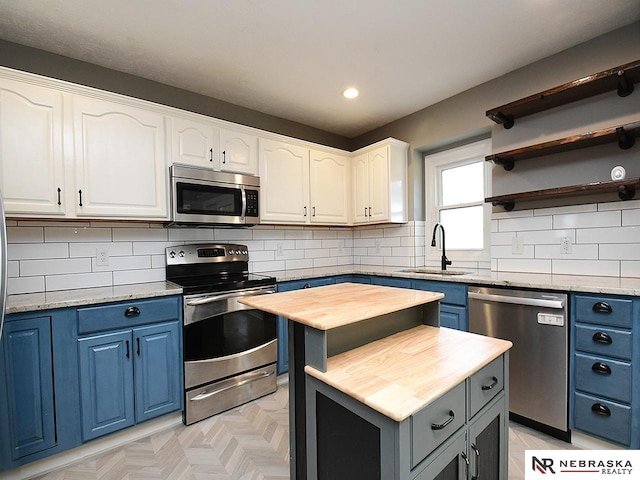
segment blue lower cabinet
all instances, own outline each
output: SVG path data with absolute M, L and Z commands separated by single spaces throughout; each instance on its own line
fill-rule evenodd
M 453 305 L 445 303 L 441 303 L 440 308 L 440 326 L 464 331 L 468 331 L 468 322 L 467 307 Z
M 15 461 L 25 456 L 49 449 L 56 445 L 56 436 L 51 331 L 51 320 L 48 316 L 6 323 L 2 340 L 2 359 L 5 382 L 5 390 L 0 406 L 8 416 L 8 426 L 4 421 L 3 440 L 8 436 L 8 445 L 10 452 L 8 461 Z
M 467 298 L 468 290 L 468 285 L 461 283 L 445 282 L 426 280 L 413 280 L 411 284 L 411 288 L 428 291 L 441 292 L 446 296 L 440 300 L 440 326 L 445 327 L 452 328 L 464 331 L 468 331 L 468 302 Z
M 181 378 L 180 337 L 180 326 L 177 321 L 165 324 L 155 325 L 85 337 L 78 340 L 80 364 L 82 434 L 85 441 L 128 427 L 140 422 L 180 409 L 181 405 L 181 383 L 175 380 Z
M 288 372 L 289 367 L 288 356 L 288 319 L 278 316 L 277 321 L 278 354 L 277 365 L 277 375 Z M 283 292 L 334 284 L 336 283 L 336 277 L 324 277 L 311 279 L 290 281 L 278 283 L 277 288 L 278 292 Z
M 83 338 L 78 341 L 80 372 L 82 428 L 83 441 L 89 440 L 116 431 L 134 424 L 133 362 L 132 351 L 132 336 L 130 330 Z
M 175 380 L 181 377 L 182 363 L 180 353 L 180 330 L 181 326 L 177 321 L 164 324 L 138 328 L 133 331 L 136 352 L 134 358 L 136 413 L 136 421 L 141 422 L 177 410 L 181 408 L 182 388 L 182 383 Z
M 371 278 L 371 283 L 375 285 L 388 286 L 392 287 L 405 288 L 411 288 L 411 280 L 402 278 L 386 277 L 381 277 L 375 276 Z

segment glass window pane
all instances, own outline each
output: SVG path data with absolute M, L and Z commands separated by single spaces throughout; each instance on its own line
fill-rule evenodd
M 484 200 L 484 180 L 483 161 L 451 168 L 443 169 L 441 173 L 442 201 L 442 205 L 445 206 L 476 202 Z
M 483 206 L 475 206 L 440 210 L 440 222 L 444 227 L 446 231 L 446 246 L 447 250 L 466 249 L 484 249 L 483 239 L 484 235 L 483 230 Z

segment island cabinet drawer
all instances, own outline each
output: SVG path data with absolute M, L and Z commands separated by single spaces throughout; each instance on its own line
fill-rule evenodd
M 627 446 L 630 444 L 631 426 L 631 408 L 627 405 L 618 404 L 618 403 L 579 393 L 575 393 L 574 398 L 575 402 L 574 411 L 574 428 L 586 432 L 591 433 L 605 439 Z
M 84 334 L 127 327 L 178 319 L 180 306 L 179 297 L 164 297 L 145 300 L 138 300 L 130 302 L 122 302 L 77 309 L 78 321 L 78 334 Z
M 443 442 L 465 424 L 465 381 L 458 385 L 418 412 L 411 416 L 411 469 L 416 466 Z
M 469 417 L 472 418 L 479 411 L 504 388 L 504 370 L 503 357 L 501 356 L 484 367 L 479 371 L 470 377 L 470 408 Z
M 626 362 L 617 361 L 579 354 L 575 354 L 575 383 L 576 389 L 624 402 L 630 403 L 631 399 L 632 372 L 631 365 Z
M 630 360 L 632 352 L 632 339 L 633 335 L 631 331 L 584 325 L 576 325 L 576 338 L 575 349 L 577 350 Z
M 594 323 L 606 325 L 631 328 L 633 316 L 633 302 L 629 299 L 610 297 L 579 295 L 575 295 L 575 319 L 579 322 Z

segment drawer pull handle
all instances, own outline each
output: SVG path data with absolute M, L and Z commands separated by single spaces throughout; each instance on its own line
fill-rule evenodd
M 595 362 L 592 366 L 592 371 L 598 374 L 605 375 L 611 375 L 611 371 L 610 367 L 606 364 L 602 362 Z
M 141 315 L 139 314 L 141 313 L 139 308 L 135 306 L 131 306 L 126 309 L 124 313 L 125 317 L 133 317 Z
M 129 341 L 127 340 L 125 341 L 126 347 L 126 358 L 130 358 L 129 343 Z
M 599 313 L 608 314 L 612 313 L 613 309 L 612 308 L 608 303 L 604 302 L 597 302 L 593 305 L 592 309 L 594 312 Z
M 596 403 L 592 405 L 591 409 L 593 413 L 606 417 L 610 417 L 611 413 L 610 409 L 606 406 L 600 403 Z
M 432 430 L 441 430 L 443 429 L 453 421 L 455 417 L 455 415 L 454 411 L 450 410 L 449 413 L 449 418 L 441 424 L 432 424 L 431 427 Z
M 611 336 L 604 332 L 597 332 L 593 335 L 592 339 L 594 342 L 606 345 L 608 345 L 612 344 L 612 341 Z
M 480 476 L 479 469 L 479 461 L 480 453 L 478 449 L 475 444 L 472 443 L 471 446 L 472 450 L 473 450 L 476 457 L 475 466 L 475 475 L 471 476 L 471 480 L 479 480 Z
M 489 385 L 484 385 L 480 388 L 484 391 L 491 390 L 498 385 L 498 378 L 494 376 L 492 378 L 492 383 Z

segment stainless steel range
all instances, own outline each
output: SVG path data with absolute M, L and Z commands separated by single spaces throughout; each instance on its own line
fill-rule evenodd
M 276 293 L 276 278 L 248 273 L 248 262 L 249 256 L 247 246 L 234 244 L 195 244 L 170 247 L 166 249 L 166 279 L 183 288 L 183 325 L 185 397 L 184 423 L 188 425 L 272 392 L 276 391 L 276 368 L 277 354 L 276 321 L 275 315 L 251 308 L 238 302 L 241 297 Z

